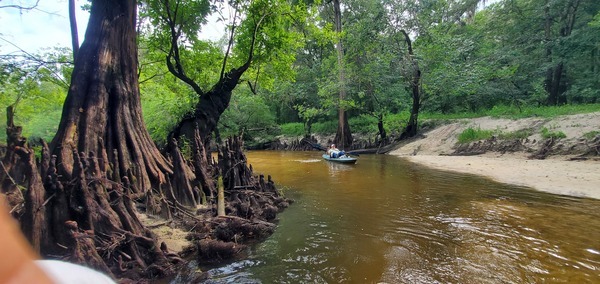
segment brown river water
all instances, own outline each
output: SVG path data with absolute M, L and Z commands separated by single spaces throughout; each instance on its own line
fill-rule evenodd
M 433 170 L 409 162 L 399 157 L 383 155 L 360 155 L 357 165 L 342 165 L 324 161 L 318 152 L 253 151 L 246 154 L 256 173 L 270 174 L 286 196 L 295 199 L 295 203 L 278 216 L 278 229 L 267 240 L 252 247 L 246 258 L 207 269 L 212 277 L 207 283 L 600 283 L 600 200 L 567 197 L 538 192 L 527 188 L 504 185 L 479 177 Z

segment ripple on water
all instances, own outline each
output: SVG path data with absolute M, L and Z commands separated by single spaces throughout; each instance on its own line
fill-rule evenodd
M 385 255 L 386 262 L 381 281 L 385 283 L 441 283 L 434 279 L 431 274 L 432 272 L 427 269 L 428 266 L 425 259 L 414 253 L 414 251 L 411 247 L 417 246 L 415 242 L 406 241 L 406 246 L 395 246 L 388 249 Z
M 272 174 L 278 184 L 288 186 L 298 193 L 297 203 L 281 214 L 280 230 L 251 257 L 264 261 L 256 265 L 236 266 L 238 277 L 223 271 L 227 283 L 240 282 L 255 283 L 254 277 L 264 283 L 542 283 L 600 283 L 600 203 L 595 200 L 562 197 L 533 191 L 526 188 L 507 186 L 465 175 L 427 170 L 392 157 L 364 155 L 357 165 L 349 166 L 323 162 L 319 154 L 309 153 L 268 152 L 260 162 L 264 172 Z
M 314 163 L 321 162 L 321 160 L 319 159 L 303 159 L 299 160 L 293 160 L 294 162 L 307 163 Z
M 254 278 L 253 274 L 248 271 L 247 268 L 264 264 L 263 262 L 256 260 L 249 259 L 247 260 L 239 261 L 231 263 L 222 267 L 211 269 L 207 271 L 210 279 L 204 282 L 205 283 L 233 284 L 234 283 L 261 283 L 261 281 Z

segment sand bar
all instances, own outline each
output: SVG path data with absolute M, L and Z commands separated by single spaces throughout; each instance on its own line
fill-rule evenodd
M 402 157 L 413 162 L 433 168 L 438 169 L 485 176 L 499 182 L 530 187 L 542 191 L 556 194 L 600 199 L 600 162 L 594 161 L 569 161 L 562 159 L 530 160 L 514 156 L 491 157 L 487 156 L 450 156 L 418 155 Z

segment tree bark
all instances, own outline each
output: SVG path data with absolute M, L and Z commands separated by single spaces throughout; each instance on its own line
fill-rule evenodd
M 73 58 L 77 58 L 77 54 L 79 50 L 79 44 L 78 31 L 76 17 L 76 9 L 75 0 L 69 0 L 69 17 L 70 23 L 71 37 L 73 52 Z
M 137 73 L 137 49 L 135 28 L 137 5 L 136 0 L 93 0 L 86 37 L 77 55 L 71 83 L 65 103 L 58 131 L 51 144 L 52 159 L 44 177 L 44 185 L 46 192 L 45 221 L 49 230 L 46 238 L 40 240 L 47 244 L 41 248 L 42 255 L 59 255 L 76 262 L 81 262 L 108 273 L 122 274 L 123 261 L 131 263 L 126 267 L 133 267 L 140 271 L 142 277 L 151 277 L 170 272 L 172 268 L 165 253 L 161 251 L 157 242 L 139 220 L 132 199 L 151 195 L 151 189 L 159 189 L 173 173 L 173 167 L 159 151 L 149 136 L 142 119 L 141 103 Z M 24 226 L 34 226 L 29 237 L 44 236 L 38 232 L 44 227 L 28 221 Z M 33 205 L 39 204 L 39 198 L 32 195 L 37 201 Z
M 74 157 L 72 151 L 87 153 L 117 152 L 118 162 L 110 155 L 108 160 L 114 164 L 112 170 L 122 177 L 135 172 L 135 185 L 138 190 L 144 192 L 165 180 L 165 173 L 172 173 L 172 166 L 160 153 L 149 136 L 142 119 L 141 104 L 137 72 L 137 51 L 135 25 L 136 11 L 136 0 L 121 1 L 99 0 L 93 2 L 91 13 L 85 40 L 81 47 L 73 73 L 71 84 L 64 106 L 59 129 L 51 144 L 52 153 L 57 156 L 58 172 L 68 178 L 72 177 Z
M 400 31 L 404 36 L 405 41 L 408 47 L 408 56 L 410 63 L 412 66 L 412 75 L 410 81 L 410 85 L 412 100 L 411 114 L 408 122 L 405 128 L 400 136 L 400 139 L 403 139 L 415 136 L 418 130 L 418 117 L 421 104 L 420 84 L 421 82 L 421 71 L 418 62 L 415 58 L 412 46 L 412 42 L 407 32 L 403 30 Z
M 378 122 L 377 124 L 378 130 L 379 135 L 382 143 L 384 141 L 387 139 L 387 133 L 384 127 L 383 114 L 380 114 L 377 116 Z
M 25 140 L 20 137 L 20 128 L 15 126 L 9 118 L 9 145 L 4 159 L 10 162 L 0 174 L 2 191 L 8 188 L 20 193 L 19 187 L 26 185 L 25 207 L 28 212 L 22 220 L 22 226 L 31 242 L 44 257 L 55 257 L 87 265 L 111 275 L 135 277 L 132 279 L 161 277 L 174 272 L 173 263 L 181 260 L 161 248 L 154 236 L 141 222 L 137 215 L 133 199 L 145 199 L 147 210 L 169 216 L 172 208 L 191 215 L 183 206 L 195 207 L 207 193 L 212 194 L 217 192 L 208 165 L 210 157 L 204 150 L 201 132 L 210 135 L 210 126 L 215 127 L 221 112 L 228 106 L 231 92 L 251 62 L 252 54 L 244 65 L 225 74 L 203 100 L 215 104 L 198 110 L 200 117 L 216 117 L 209 126 L 198 127 L 198 119 L 194 119 L 194 160 L 191 168 L 173 141 L 170 160 L 163 156 L 150 138 L 142 119 L 137 67 L 137 52 L 135 26 L 137 4 L 135 0 L 93 0 L 86 37 L 76 58 L 71 84 L 64 106 L 58 131 L 51 144 L 51 156 L 44 151 L 39 172 L 33 158 L 33 152 L 25 146 Z M 252 188 L 266 188 L 273 197 L 278 197 L 272 182 L 257 182 L 245 165 L 246 160 L 241 149 L 241 139 L 228 143 L 226 157 L 228 162 L 221 163 L 225 172 L 224 183 L 234 189 L 238 185 L 246 187 L 253 181 Z M 288 203 L 281 198 L 270 210 L 255 210 L 256 214 L 273 217 L 278 207 Z M 18 181 L 11 178 L 11 169 L 20 174 Z M 249 197 L 249 203 L 260 207 L 261 203 Z M 201 185 L 206 191 L 200 191 L 196 186 Z
M 334 19 L 335 29 L 338 36 L 338 40 L 336 46 L 338 69 L 338 78 L 339 88 L 338 99 L 339 103 L 338 110 L 338 128 L 334 140 L 340 149 L 344 149 L 352 145 L 352 136 L 348 121 L 347 115 L 343 103 L 346 97 L 346 83 L 344 61 L 344 53 L 341 36 L 342 31 L 341 10 L 340 0 L 333 0 L 334 12 Z
M 544 28 L 546 49 L 546 60 L 550 66 L 546 71 L 546 77 L 544 83 L 546 92 L 548 93 L 546 100 L 547 105 L 557 105 L 566 103 L 566 98 L 564 94 L 566 90 L 566 83 L 564 79 L 566 71 L 563 55 L 558 54 L 556 60 L 552 56 L 552 45 L 550 44 L 552 41 L 552 25 L 555 19 L 550 12 L 550 5 L 547 0 L 544 10 L 545 20 Z M 569 0 L 564 10 L 563 11 L 559 21 L 562 25 L 559 30 L 557 38 L 563 38 L 568 37 L 571 35 L 575 22 L 579 5 L 581 0 Z
M 217 125 L 222 114 L 228 107 L 231 99 L 232 92 L 240 81 L 241 77 L 249 68 L 253 60 L 256 41 L 256 37 L 263 21 L 269 14 L 267 11 L 255 19 L 255 24 L 247 59 L 244 64 L 225 73 L 226 64 L 229 53 L 229 49 L 233 44 L 233 39 L 236 25 L 234 25 L 231 31 L 228 48 L 227 52 L 223 61 L 220 77 L 218 82 L 207 92 L 203 91 L 201 87 L 191 77 L 187 76 L 182 63 L 179 50 L 182 34 L 177 12 L 171 11 L 167 2 L 165 2 L 165 8 L 166 14 L 164 19 L 170 30 L 170 49 L 166 58 L 166 62 L 169 72 L 182 81 L 190 86 L 199 95 L 199 100 L 195 107 L 195 111 L 182 119 L 174 129 L 170 132 L 169 137 L 177 139 L 181 136 L 185 136 L 190 141 L 194 141 L 194 136 L 197 130 L 204 145 L 208 146 L 213 132 L 217 129 Z
M 22 180 L 27 177 L 25 176 L 23 167 L 19 165 L 19 156 L 16 150 L 19 147 L 24 147 L 26 143 L 26 139 L 21 136 L 22 131 L 22 127 L 14 125 L 14 106 L 12 105 L 7 107 L 7 126 L 6 130 L 7 138 L 7 147 L 6 152 L 3 158 L 0 162 L 0 193 L 5 194 L 11 210 L 23 202 L 24 197 L 19 187 L 18 181 Z

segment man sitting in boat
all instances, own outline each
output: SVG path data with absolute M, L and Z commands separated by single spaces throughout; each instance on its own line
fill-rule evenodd
M 340 150 L 336 148 L 335 144 L 332 144 L 327 151 L 327 154 L 332 158 L 336 158 L 343 157 L 345 154 L 345 152 Z

